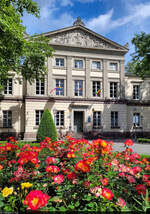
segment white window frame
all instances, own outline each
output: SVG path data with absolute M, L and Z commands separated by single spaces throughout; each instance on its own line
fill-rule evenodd
M 12 111 L 8 110 L 4 110 L 3 113 L 3 128 L 12 128 Z
M 140 113 L 136 112 L 134 112 L 133 115 L 133 127 L 140 127 L 141 125 L 141 118 Z
M 111 111 L 111 128 L 118 128 L 119 120 L 119 113 L 115 111 Z
M 44 95 L 45 93 L 45 79 L 36 79 L 36 95 Z
M 75 59 L 74 62 L 74 68 L 81 69 L 83 69 L 83 60 L 81 59 Z
M 55 60 L 55 65 L 58 67 L 64 67 L 64 62 L 65 64 L 64 59 L 65 58 L 57 57 L 56 57 Z
M 114 99 L 118 98 L 118 82 L 110 82 L 110 98 L 116 98 Z
M 13 80 L 14 79 L 10 78 L 6 80 L 5 79 L 3 84 L 4 88 L 4 94 L 7 95 L 12 95 L 13 87 Z
M 101 62 L 99 61 L 94 61 L 93 59 L 92 64 L 92 66 L 91 66 L 93 70 L 100 70 L 101 68 Z
M 39 126 L 42 116 L 42 115 L 44 111 L 42 110 L 35 110 L 35 125 L 38 126 Z
M 81 96 L 79 97 L 83 96 L 83 80 L 74 80 L 74 96 Z
M 133 99 L 135 100 L 139 100 L 140 98 L 140 85 L 133 85 Z
M 95 97 L 101 97 L 101 91 L 99 94 L 95 93 L 99 90 L 101 90 L 101 82 L 99 81 L 92 81 L 92 96 Z
M 64 96 L 64 79 L 56 79 L 56 88 L 57 88 L 61 87 L 61 89 L 59 90 L 56 89 L 56 96 Z
M 93 129 L 99 129 L 101 126 L 101 111 L 94 111 L 93 114 Z
M 116 62 L 109 62 L 109 70 L 112 71 L 118 71 L 118 63 Z
M 54 120 L 55 122 L 56 127 L 60 127 L 64 126 L 64 111 L 58 110 L 57 110 L 55 114 Z

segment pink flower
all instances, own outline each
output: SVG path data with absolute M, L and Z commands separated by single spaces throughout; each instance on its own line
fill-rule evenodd
M 57 161 L 55 157 L 46 157 L 48 158 L 44 161 L 48 164 L 52 164 L 50 163 L 56 164 L 57 162 Z
M 134 177 L 130 175 L 126 175 L 126 177 L 129 183 L 135 183 L 136 181 Z
M 53 177 L 54 182 L 58 184 L 61 184 L 64 180 L 64 176 L 62 175 L 57 175 Z
M 137 166 L 136 166 L 132 168 L 134 173 L 136 173 L 134 174 L 138 173 L 142 171 L 141 167 Z
M 128 139 L 123 143 L 128 146 L 132 146 L 133 145 L 133 141 L 130 139 Z
M 117 203 L 116 204 L 122 208 L 126 205 L 126 202 L 120 197 L 119 196 Z

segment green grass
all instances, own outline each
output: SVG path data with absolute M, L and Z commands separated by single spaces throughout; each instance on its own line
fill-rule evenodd
M 17 145 L 18 145 L 19 148 L 23 147 L 25 144 L 29 144 L 31 146 L 35 146 L 40 147 L 40 143 L 35 143 L 28 141 L 19 141 Z M 5 143 L 8 141 L 0 141 L 0 146 L 5 146 Z

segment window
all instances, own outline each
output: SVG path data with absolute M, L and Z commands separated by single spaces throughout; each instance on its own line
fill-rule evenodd
M 133 126 L 135 127 L 139 127 L 140 125 L 140 113 L 133 113 Z
M 76 68 L 82 69 L 83 67 L 83 60 L 75 60 L 74 63 L 75 63 L 74 66 Z
M 56 79 L 56 95 L 60 96 L 64 96 L 64 80 L 62 79 Z
M 110 97 L 113 98 L 117 98 L 118 94 L 118 83 L 116 82 L 110 82 Z
M 139 99 L 140 97 L 140 86 L 138 85 L 133 85 L 133 99 Z
M 109 62 L 109 70 L 116 71 L 117 71 L 117 67 L 118 67 L 117 63 L 115 63 L 111 62 L 110 64 Z
M 3 128 L 11 128 L 12 126 L 12 111 L 3 111 Z
M 100 82 L 98 81 L 93 81 L 93 96 L 96 97 L 100 97 L 101 93 L 100 86 Z
M 100 62 L 96 61 L 92 61 L 92 69 L 100 69 Z
M 45 91 L 45 84 L 44 79 L 36 79 L 36 94 L 40 95 L 44 95 Z
M 55 117 L 55 122 L 56 126 L 64 126 L 64 111 L 57 111 Z
M 63 67 L 64 65 L 64 59 L 62 58 L 57 58 L 55 59 L 56 61 L 56 66 Z
M 4 80 L 4 84 L 3 82 L 4 88 L 4 94 L 12 94 L 12 79 L 11 79 Z
M 111 112 L 111 128 L 118 128 L 118 112 Z
M 40 123 L 40 121 L 42 117 L 42 115 L 44 111 L 42 110 L 36 110 L 35 113 L 35 124 L 37 127 Z
M 100 128 L 101 124 L 101 113 L 102 112 L 97 111 L 93 112 L 93 128 L 96 129 Z
M 81 80 L 75 80 L 75 86 L 74 95 L 77 96 L 83 96 L 83 81 Z

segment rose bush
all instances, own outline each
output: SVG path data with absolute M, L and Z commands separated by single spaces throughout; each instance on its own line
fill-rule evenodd
M 24 212 L 28 210 L 53 211 L 120 211 L 148 211 L 150 208 L 150 159 L 146 158 L 142 158 L 139 154 L 133 152 L 130 148 L 133 144 L 132 140 L 128 139 L 124 142 L 125 148 L 124 152 L 113 152 L 112 148 L 113 142 L 109 142 L 99 139 L 89 142 L 84 139 L 78 140 L 67 136 L 66 140 L 51 142 L 50 138 L 47 138 L 37 146 L 32 146 L 26 144 L 20 148 L 18 143 L 15 139 L 11 137 L 6 144 L 0 147 L 0 207 L 0 211 L 13 212 Z

